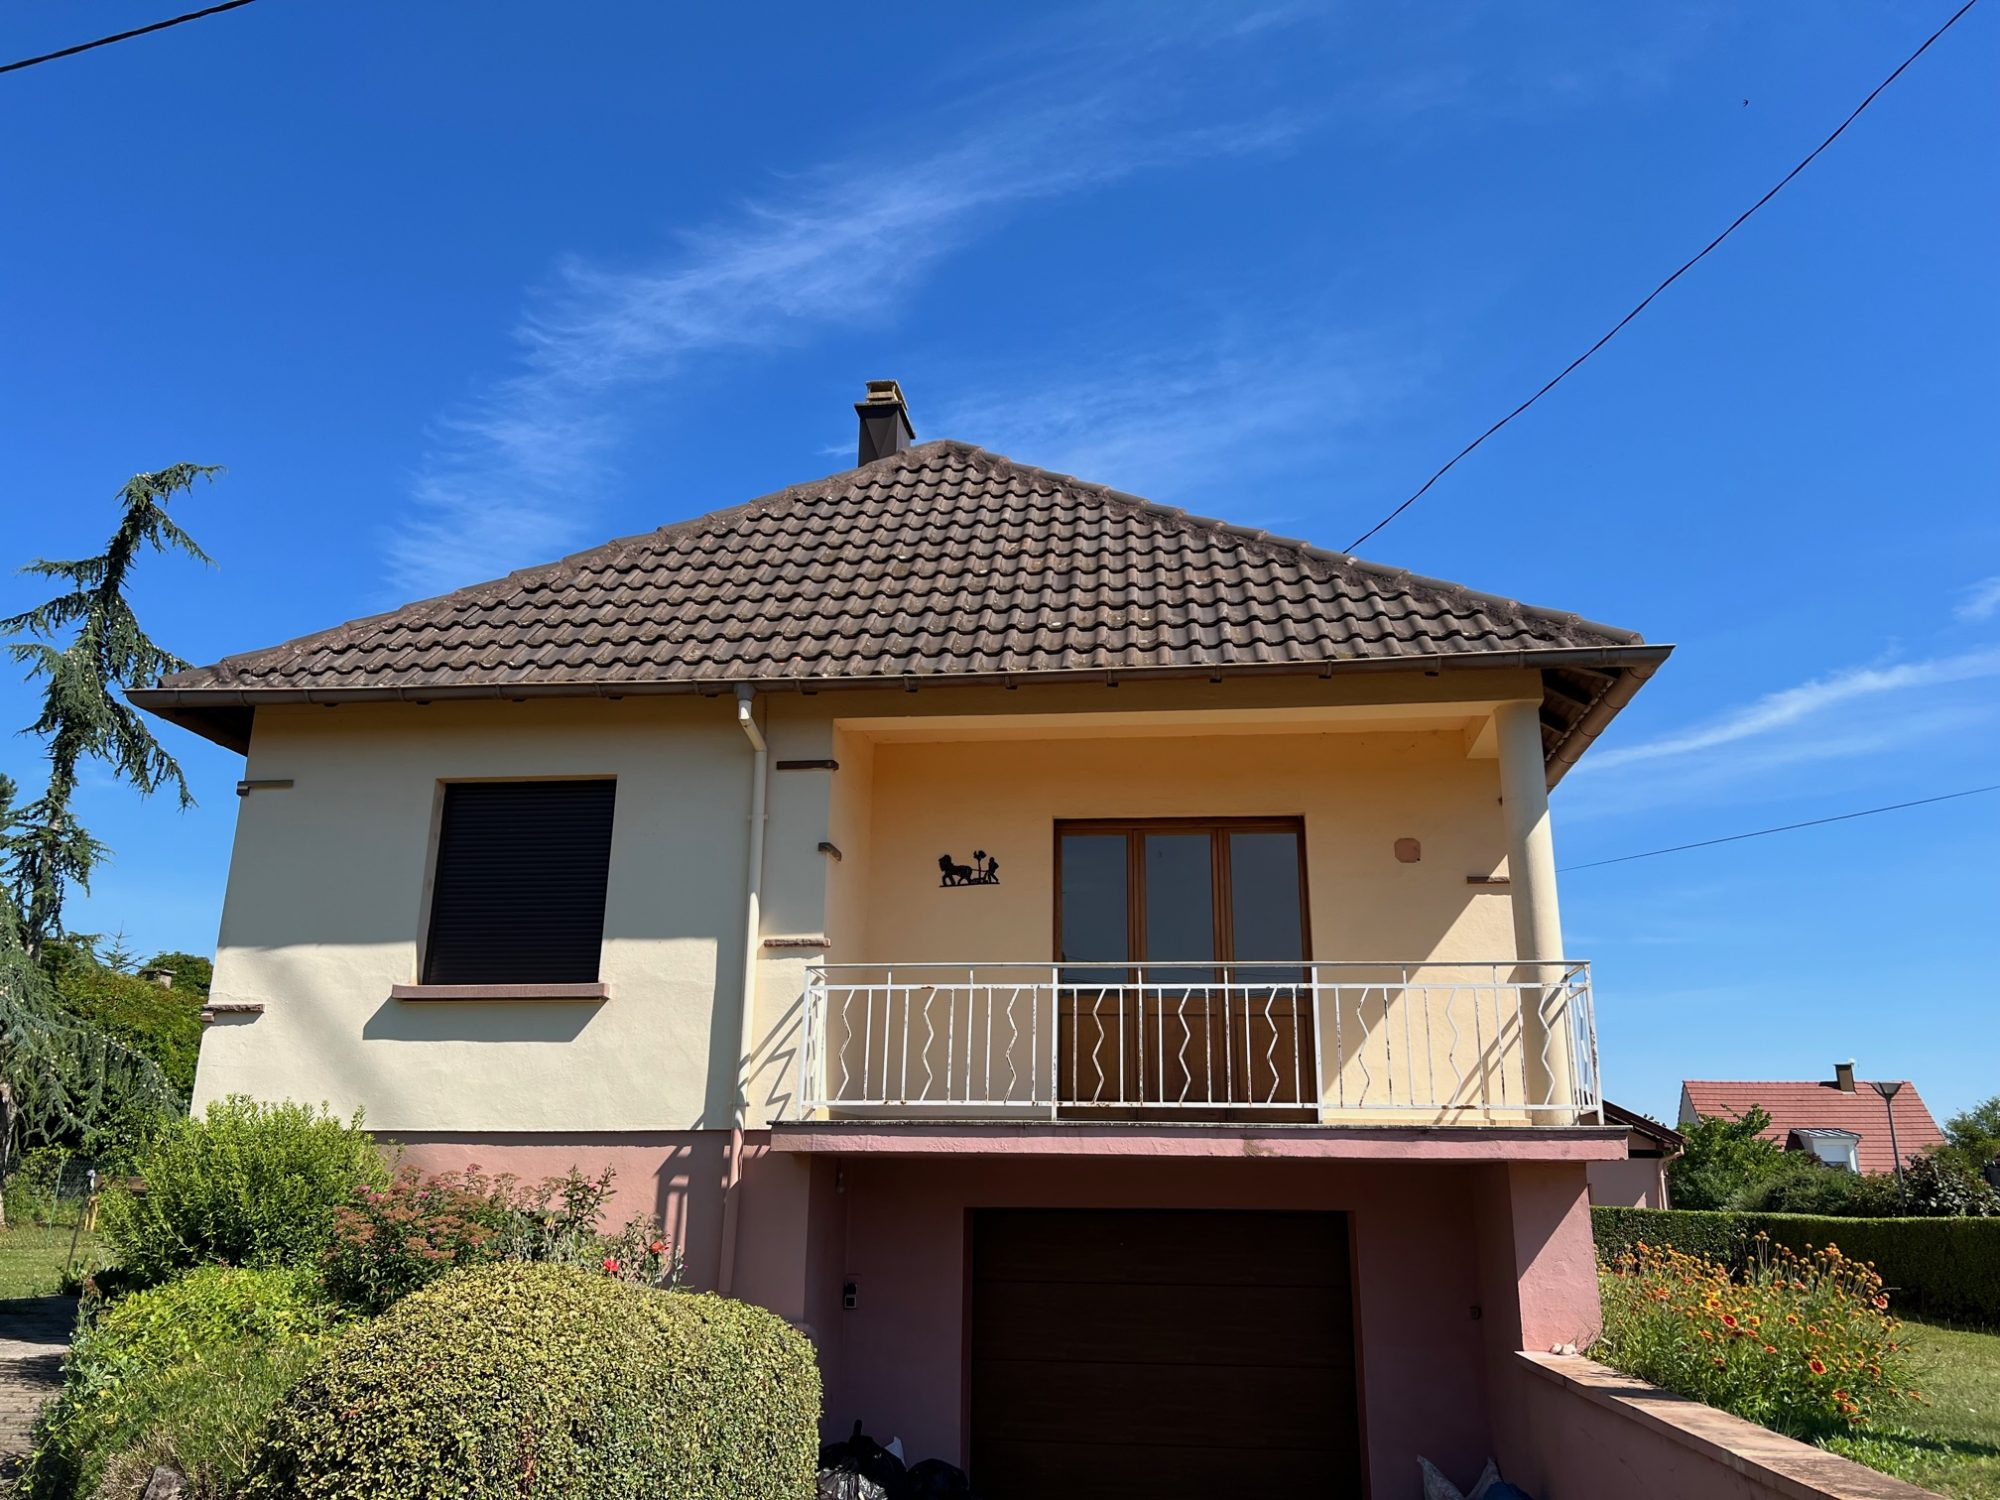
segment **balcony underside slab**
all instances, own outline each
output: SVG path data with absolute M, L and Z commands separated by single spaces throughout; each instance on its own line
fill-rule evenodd
M 771 1126 L 770 1149 L 780 1152 L 848 1155 L 1184 1158 L 1222 1158 L 1433 1162 L 1538 1161 L 1605 1161 L 1625 1158 L 1627 1133 L 1622 1127 L 1560 1126 L 1234 1125 L 1128 1122 L 840 1121 L 783 1122 Z

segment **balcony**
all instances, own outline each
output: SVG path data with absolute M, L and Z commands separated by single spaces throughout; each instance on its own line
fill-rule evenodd
M 827 964 L 808 968 L 802 1094 L 806 1109 L 837 1118 L 1261 1121 L 1276 1123 L 1521 1126 L 1602 1123 L 1590 967 L 1581 961 L 1509 962 L 1314 962 L 1202 964 Z

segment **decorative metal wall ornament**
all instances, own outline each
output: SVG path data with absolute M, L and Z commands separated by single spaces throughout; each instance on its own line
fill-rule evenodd
M 999 866 L 997 858 L 990 858 L 984 850 L 974 850 L 973 863 L 969 865 L 956 863 L 949 854 L 939 855 L 938 864 L 941 874 L 940 886 L 949 887 L 999 884 Z

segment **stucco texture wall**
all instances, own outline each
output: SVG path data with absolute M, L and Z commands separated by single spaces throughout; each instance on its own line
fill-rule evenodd
M 259 711 L 245 775 L 292 782 L 243 799 L 217 958 L 216 998 L 263 1004 L 263 1014 L 212 1027 L 203 1049 L 196 1103 L 234 1092 L 326 1102 L 390 1132 L 651 1132 L 728 1127 L 736 1098 L 751 759 L 730 697 L 283 707 Z M 1530 674 L 1470 673 L 1228 683 L 763 695 L 757 702 L 772 757 L 750 1094 L 752 1126 L 796 1114 L 805 966 L 817 961 L 1050 959 L 1056 819 L 1282 814 L 1306 819 L 1314 956 L 1505 959 L 1515 951 L 1508 894 L 1465 884 L 1505 869 L 1495 759 L 1475 741 L 1493 702 L 1525 692 Z M 619 780 L 601 973 L 611 997 L 600 1003 L 391 1001 L 390 985 L 417 980 L 441 784 L 454 779 L 613 776 Z M 1002 885 L 940 890 L 936 857 L 979 847 L 1002 858 Z M 1418 839 L 1422 862 L 1399 863 L 1394 844 Z
M 195 1104 L 234 1092 L 365 1108 L 370 1125 L 389 1131 L 662 1131 L 728 1123 L 736 1066 L 734 1009 L 710 1022 L 741 976 L 749 751 L 726 700 L 656 699 L 260 710 L 246 775 L 292 781 L 291 788 L 254 791 L 242 801 L 217 957 L 214 998 L 264 1004 L 255 1021 L 211 1028 L 203 1047 Z M 393 1001 L 389 986 L 416 982 L 440 786 L 446 779 L 609 776 L 618 781 L 600 976 L 611 992 L 603 1003 Z

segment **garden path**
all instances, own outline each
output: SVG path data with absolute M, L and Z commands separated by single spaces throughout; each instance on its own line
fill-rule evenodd
M 10 1482 L 29 1449 L 32 1427 L 41 1405 L 59 1384 L 62 1358 L 68 1344 L 76 1313 L 76 1300 L 70 1297 L 52 1296 L 0 1302 L 0 1479 L 0 1495 L 11 1491 Z

